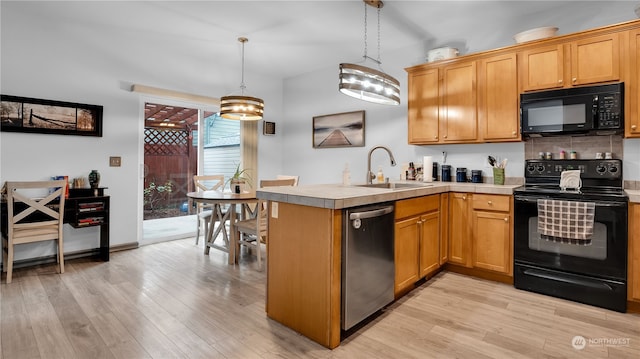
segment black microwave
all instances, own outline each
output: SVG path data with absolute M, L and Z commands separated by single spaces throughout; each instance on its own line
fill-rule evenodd
M 593 134 L 597 135 L 618 134 L 624 132 L 624 83 L 617 83 L 605 85 L 582 87 L 525 93 L 520 95 L 520 106 L 521 132 L 524 137 L 571 134 Z

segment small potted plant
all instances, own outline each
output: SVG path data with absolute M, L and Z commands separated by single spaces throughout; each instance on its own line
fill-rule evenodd
M 240 163 L 238 163 L 235 171 L 231 178 L 226 182 L 230 183 L 230 189 L 235 193 L 241 193 L 242 187 L 246 184 L 250 184 L 251 179 L 248 174 L 246 169 L 240 169 Z

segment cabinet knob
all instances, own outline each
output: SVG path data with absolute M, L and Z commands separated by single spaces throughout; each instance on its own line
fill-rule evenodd
M 466 195 L 463 195 L 462 198 L 464 200 L 466 200 L 467 196 L 466 198 Z
M 442 137 L 446 139 L 447 137 L 447 135 L 445 135 Z
M 490 205 L 492 205 L 492 201 L 489 200 L 487 203 Z
M 572 82 L 574 82 L 574 84 L 577 80 L 577 78 L 572 78 Z
M 637 129 L 637 125 L 632 125 L 631 128 L 632 130 L 636 130 Z
M 438 136 L 435 136 L 434 139 L 437 140 L 438 140 Z
M 517 135 L 517 131 L 512 131 L 512 135 L 515 135 L 513 136 Z
M 558 80 L 558 83 L 561 84 L 563 83 L 563 80 L 559 79 L 561 80 Z
M 509 222 L 509 218 L 507 217 L 505 217 L 504 220 L 505 222 Z

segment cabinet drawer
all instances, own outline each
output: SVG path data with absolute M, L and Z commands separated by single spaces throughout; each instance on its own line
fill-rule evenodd
M 435 211 L 439 210 L 440 195 L 431 195 L 429 196 L 419 197 L 403 200 L 397 201 L 395 209 L 395 219 L 405 218 L 410 216 L 428 212 Z
M 474 194 L 472 202 L 473 202 L 473 209 L 487 210 L 494 211 L 500 211 L 509 212 L 510 210 L 511 196 L 490 195 L 478 194 Z

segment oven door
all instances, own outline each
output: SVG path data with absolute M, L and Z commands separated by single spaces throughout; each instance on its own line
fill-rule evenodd
M 627 266 L 627 202 L 621 201 L 588 201 L 595 203 L 595 212 L 593 232 L 593 236 L 588 244 L 578 243 L 570 240 L 562 241 L 543 239 L 538 232 L 538 210 L 537 203 L 538 199 L 556 199 L 571 200 L 550 196 L 531 194 L 517 194 L 515 198 L 514 213 L 514 257 L 515 263 L 599 278 L 617 280 L 626 280 Z

